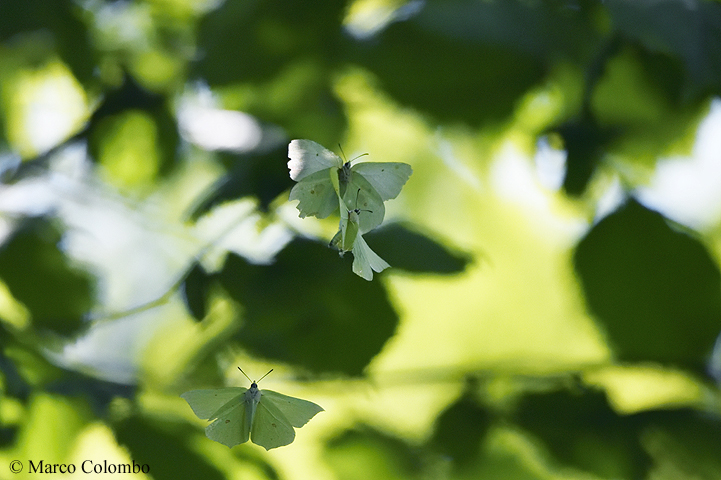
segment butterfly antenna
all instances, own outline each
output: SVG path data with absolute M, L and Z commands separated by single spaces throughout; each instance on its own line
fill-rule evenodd
M 248 382 L 249 380 L 252 384 L 253 382 L 243 370 L 239 367 L 238 368 L 241 372 L 248 380 Z
M 351 162 L 361 157 L 369 155 L 369 153 L 364 153 L 362 154 L 361 154 L 357 156 L 352 159 L 351 158 Z
M 350 163 L 355 160 L 359 158 L 365 156 L 370 154 L 368 153 L 364 153 L 355 157 L 349 161 L 348 161 L 340 144 L 340 142 L 338 145 L 345 163 Z
M 344 161 L 344 163 L 348 163 L 347 161 L 347 157 L 345 156 L 344 152 L 340 143 L 338 145 L 342 156 Z
M 357 193 L 356 204 L 356 206 L 355 210 L 359 212 L 362 211 L 368 212 L 371 213 L 373 212 L 370 210 L 357 209 L 358 199 L 361 188 L 358 188 Z
M 273 369 L 270 370 L 258 380 L 257 381 L 256 383 L 260 382 L 260 381 L 273 371 Z

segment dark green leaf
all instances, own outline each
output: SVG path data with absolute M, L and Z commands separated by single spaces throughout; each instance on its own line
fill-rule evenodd
M 168 99 L 162 95 L 148 90 L 139 85 L 131 75 L 126 75 L 122 87 L 108 92 L 102 103 L 93 114 L 88 125 L 89 150 L 92 158 L 98 159 L 98 150 L 103 141 L 107 139 L 107 134 L 112 125 L 114 118 L 123 113 L 135 110 L 141 111 L 149 115 L 155 124 L 160 155 L 159 162 L 159 173 L 165 175 L 171 172 L 175 164 L 178 143 L 180 138 L 176 121 L 174 114 L 169 110 Z
M 621 360 L 672 363 L 702 371 L 721 327 L 721 278 L 718 267 L 706 249 L 699 241 L 684 233 L 672 229 L 661 215 L 646 209 L 635 201 L 629 203 L 597 224 L 579 244 L 575 254 L 575 265 L 584 289 L 589 308 L 603 325 L 618 356 Z
M 374 478 L 375 479 L 385 479 L 418 478 L 423 470 L 423 460 L 419 453 L 399 439 L 387 435 L 367 427 L 358 427 L 352 430 L 348 430 L 328 442 L 324 455 L 327 462 L 338 478 L 349 480 Z
M 195 433 L 187 424 L 154 421 L 138 416 L 125 419 L 113 426 L 119 443 L 127 447 L 131 453 L 131 457 L 136 464 L 147 465 L 150 469 L 149 474 L 156 480 L 176 480 L 182 478 L 212 480 L 222 480 L 226 477 L 204 456 L 189 448 L 185 439 Z
M 236 336 L 239 341 L 254 354 L 301 366 L 317 372 L 341 372 L 351 375 L 358 375 L 394 333 L 399 320 L 388 299 L 387 293 L 379 281 L 367 282 L 351 272 L 351 255 L 341 258 L 333 251 L 318 243 L 296 239 L 279 254 L 274 264 L 267 266 L 251 265 L 239 257 L 230 255 L 220 276 L 223 285 L 233 298 L 241 304 L 244 314 L 242 327 Z
M 183 285 L 184 300 L 188 309 L 196 320 L 201 321 L 207 314 L 208 289 L 214 276 L 208 274 L 202 266 L 196 262 L 186 276 Z
M 241 96 L 239 101 L 225 107 L 243 110 L 266 122 L 281 125 L 292 138 L 309 138 L 329 146 L 341 137 L 347 125 L 344 112 L 334 93 L 334 67 L 342 58 L 338 49 L 345 6 L 343 2 L 325 0 L 311 3 L 300 0 L 292 0 L 279 3 L 271 0 L 255 0 L 239 2 L 225 2 L 220 8 L 206 16 L 200 24 L 198 45 L 203 54 L 194 65 L 192 74 L 213 86 L 241 84 L 247 93 Z
M 567 152 L 567 169 L 563 187 L 567 194 L 576 196 L 583 194 L 590 179 L 602 157 L 606 152 L 608 143 L 613 137 L 608 130 L 601 127 L 593 120 L 587 118 L 582 120 L 571 121 L 559 127 L 558 132 L 563 139 L 565 148 Z
M 0 427 L 0 447 L 8 447 L 12 445 L 15 439 L 17 433 L 18 427 L 10 427 L 8 428 L 4 427 Z M 2 397 L 0 394 L 0 401 L 2 401 Z
M 247 196 L 254 196 L 259 199 L 261 209 L 265 209 L 279 194 L 290 187 L 292 183 L 287 166 L 287 145 L 284 141 L 280 146 L 268 152 L 245 154 L 219 153 L 219 157 L 227 167 L 229 171 L 215 183 L 192 213 L 192 218 L 196 219 L 200 216 L 219 204 Z
M 117 397 L 128 398 L 133 398 L 135 394 L 136 388 L 134 385 L 127 385 L 98 379 L 76 372 L 65 370 L 64 374 L 61 378 L 46 385 L 44 389 L 49 392 L 60 394 L 66 396 L 76 396 L 83 397 L 87 400 L 95 415 L 102 418 L 106 415 L 107 409 L 111 401 Z
M 455 467 L 462 469 L 478 458 L 481 444 L 492 423 L 493 417 L 489 411 L 481 406 L 473 394 L 468 392 L 452 405 L 442 412 L 436 421 L 435 431 L 430 443 L 436 451 L 452 458 Z
M 621 417 L 610 408 L 602 392 L 588 391 L 577 393 L 563 390 L 553 392 L 527 395 L 519 403 L 517 409 L 517 420 L 520 425 L 538 438 L 557 460 L 583 470 L 592 472 L 602 478 L 644 478 L 649 466 L 649 460 L 638 439 L 638 423 L 634 417 Z
M 469 255 L 451 251 L 441 244 L 403 224 L 393 223 L 381 227 L 363 236 L 376 252 L 394 268 L 415 272 L 447 274 L 460 273 L 467 267 L 471 260 Z
M 337 56 L 333 48 L 338 43 L 346 2 L 326 0 L 310 3 L 300 0 L 292 0 L 281 2 L 269 0 L 252 0 L 240 2 L 225 2 L 221 7 L 204 17 L 200 25 L 199 44 L 203 53 L 196 65 L 195 73 L 214 86 L 246 81 L 266 81 L 277 75 L 298 57 L 318 57 L 330 62 Z
M 643 433 L 643 444 L 657 465 L 655 469 L 660 479 L 688 478 L 710 480 L 721 478 L 721 457 L 718 452 L 721 444 L 721 419 L 717 416 L 686 410 L 678 411 L 659 411 L 644 415 L 650 421 Z
M 69 334 L 81 327 L 83 315 L 87 312 L 92 303 L 94 283 L 89 274 L 72 266 L 65 255 L 59 250 L 57 245 L 60 240 L 60 232 L 48 222 L 44 220 L 30 220 L 16 232 L 0 249 L 0 277 L 7 285 L 13 296 L 27 307 L 31 313 L 34 325 L 42 329 L 48 329 L 61 334 Z
M 710 91 L 717 91 L 721 84 L 721 6 L 716 2 L 693 0 L 682 2 L 657 2 L 650 0 L 628 2 L 624 0 L 609 0 L 603 3 L 610 14 L 613 25 L 628 38 L 640 43 L 650 52 L 663 54 L 677 59 L 684 66 L 686 87 L 686 93 L 696 97 L 700 94 L 706 94 Z M 661 83 L 667 79 L 658 77 Z
M 10 333 L 5 330 L 1 323 L 0 325 L 0 352 L 0 373 L 2 376 L 0 383 L 3 387 L 3 394 L 17 398 L 24 401 L 28 398 L 32 390 L 31 386 L 27 381 L 20 373 L 14 361 L 6 356 L 4 351 L 5 345 L 2 337 L 9 338 Z
M 4 42 L 17 35 L 26 34 L 30 32 L 50 32 L 52 40 L 59 55 L 73 71 L 74 75 L 83 83 L 91 81 L 95 64 L 94 59 L 95 53 L 89 41 L 89 37 L 86 25 L 80 19 L 80 7 L 73 0 L 56 0 L 52 2 L 41 0 L 24 0 L 20 2 L 10 1 L 0 2 L 0 42 Z
M 566 8 L 565 2 L 477 1 L 462 0 L 448 1 L 424 1 L 422 11 L 408 20 L 393 24 L 378 36 L 364 43 L 350 44 L 351 58 L 376 74 L 382 87 L 400 102 L 430 114 L 442 121 L 464 121 L 474 125 L 502 120 L 509 116 L 524 93 L 543 78 L 551 58 L 558 56 L 587 57 L 598 39 L 587 17 L 588 10 Z

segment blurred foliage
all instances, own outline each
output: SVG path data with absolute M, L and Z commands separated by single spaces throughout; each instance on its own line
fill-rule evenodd
M 49 221 L 31 219 L 15 231 L 12 237 L 7 240 L 0 251 L 0 275 L 14 297 L 28 308 L 38 329 L 47 329 L 57 333 L 70 334 L 82 326 L 82 316 L 90 308 L 92 301 L 92 279 L 84 270 L 71 267 L 69 260 L 57 247 L 61 234 Z
M 296 240 L 285 248 L 270 266 L 253 266 L 237 256 L 228 258 L 219 279 L 231 297 L 244 308 L 243 324 L 236 337 L 249 351 L 259 356 L 301 366 L 319 372 L 341 372 L 358 376 L 363 369 L 380 350 L 387 339 L 393 335 L 398 319 L 383 287 L 378 282 L 367 282 L 356 276 L 347 275 L 350 259 L 339 260 L 335 255 L 327 255 L 328 248 L 320 243 Z M 363 342 L 353 341 L 362 336 Z
M 149 464 L 149 478 L 309 478 L 720 479 L 721 406 L 721 291 L 719 221 L 705 226 L 679 224 L 644 201 L 642 193 L 668 156 L 692 153 L 694 133 L 721 90 L 721 4 L 710 0 L 627 1 L 623 0 L 362 0 L 338 2 L 248 0 L 30 0 L 0 2 L 0 369 L 0 472 L 14 459 L 77 464 L 85 460 Z M 287 143 L 292 138 L 309 138 L 333 149 L 342 143 L 350 157 L 369 152 L 373 161 L 405 161 L 415 170 L 400 197 L 387 203 L 388 222 L 364 238 L 392 267 L 368 283 L 351 272 L 351 254 L 341 258 L 326 246 L 338 219 L 300 221 L 288 196 Z M 230 450 L 205 438 L 202 427 L 178 395 L 188 389 L 239 383 L 237 365 L 248 371 L 276 369 L 263 384 L 322 404 L 326 410 L 301 430 L 294 444 L 268 454 L 248 444 Z M 557 190 L 540 188 L 529 158 L 546 134 L 566 157 Z M 602 205 L 616 184 L 623 197 L 609 214 Z M 525 167 L 502 163 L 511 145 Z M 36 478 L 26 470 L 15 478 Z
M 127 447 L 136 463 L 152 465 L 151 469 L 153 478 L 162 479 L 169 479 L 189 475 L 195 478 L 223 479 L 224 475 L 218 468 L 201 455 L 189 448 L 185 439 L 192 435 L 192 430 L 186 426 L 181 424 L 165 422 L 134 416 L 123 420 L 113 427 L 119 443 Z
M 686 233 L 673 230 L 662 216 L 632 201 L 622 208 L 600 221 L 578 245 L 575 256 L 576 265 L 590 307 L 603 322 L 620 360 L 669 363 L 703 372 L 721 322 L 721 299 L 717 294 L 721 288 L 721 275 L 716 263 L 702 244 Z

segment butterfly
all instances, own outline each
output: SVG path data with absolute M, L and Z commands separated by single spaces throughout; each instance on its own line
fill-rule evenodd
M 354 259 L 352 267 L 353 272 L 370 282 L 373 278 L 373 271 L 380 272 L 391 266 L 375 253 L 367 244 L 362 236 L 363 231 L 360 228 L 360 220 L 361 214 L 372 213 L 367 210 L 357 208 L 350 210 L 343 203 L 341 210 L 341 217 L 338 231 L 330 241 L 329 246 L 337 248 L 341 256 L 348 251 L 352 252 Z
M 384 201 L 396 198 L 412 173 L 412 169 L 409 164 L 392 162 L 362 162 L 351 165 L 351 161 L 345 162 L 338 156 L 321 145 L 310 140 L 298 139 L 290 141 L 288 150 L 290 177 L 297 183 L 290 192 L 289 200 L 298 200 L 299 217 L 314 216 L 325 219 L 339 207 L 338 196 L 347 205 L 356 202 L 356 207 L 366 210 L 368 214 L 359 217 L 358 222 L 361 232 L 368 232 L 382 223 L 385 213 Z M 338 188 L 333 188 L 337 181 Z
M 270 373 L 272 369 L 257 381 L 253 381 L 238 367 L 251 383 L 250 388 L 234 387 L 211 389 L 191 390 L 181 395 L 188 403 L 196 416 L 202 419 L 216 419 L 205 428 L 206 436 L 210 439 L 230 447 L 250 441 L 268 450 L 293 443 L 295 436 L 294 427 L 300 428 L 319 412 L 324 411 L 322 407 L 312 402 L 288 396 L 269 390 L 259 390 L 257 383 Z

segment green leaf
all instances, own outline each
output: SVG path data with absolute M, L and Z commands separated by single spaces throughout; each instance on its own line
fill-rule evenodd
M 19 399 L 25 401 L 29 396 L 32 390 L 31 386 L 23 376 L 15 361 L 5 354 L 5 350 L 10 342 L 4 339 L 11 339 L 11 333 L 6 330 L 2 324 L 0 324 L 0 373 L 2 376 L 0 379 L 0 385 L 2 385 L 2 393 Z
M 67 464 L 72 454 L 77 439 L 95 419 L 84 400 L 46 393 L 41 391 L 36 391 L 31 397 L 24 412 L 23 421 L 19 428 L 18 435 L 19 445 L 22 451 L 32 452 L 42 450 L 44 462 L 50 464 L 58 462 Z
M 333 49 L 328 47 L 337 44 L 341 33 L 341 24 L 345 8 L 345 2 L 325 0 L 309 4 L 302 0 L 291 0 L 280 3 L 270 0 L 252 0 L 241 2 L 227 2 L 203 18 L 199 30 L 199 48 L 204 52 L 195 66 L 195 73 L 213 85 L 229 84 L 244 81 L 262 81 L 271 79 L 288 66 L 288 62 L 300 56 L 317 56 L 331 61 L 335 57 Z M 232 51 L 232 60 L 227 57 Z
M 481 446 L 492 423 L 493 419 L 491 412 L 481 406 L 473 394 L 468 392 L 441 413 L 436 421 L 435 430 L 430 442 L 434 449 L 440 453 L 452 458 L 455 468 L 461 470 L 478 459 Z
M 62 334 L 71 334 L 82 326 L 82 317 L 89 309 L 92 303 L 94 282 L 89 274 L 71 265 L 67 257 L 59 250 L 57 245 L 60 240 L 60 233 L 50 222 L 43 220 L 31 220 L 17 231 L 12 236 L 0 249 L 0 277 L 7 285 L 13 296 L 27 307 L 32 314 L 33 324 L 40 329 L 46 329 Z
M 180 423 L 163 422 L 138 416 L 134 416 L 123 420 L 113 425 L 118 442 L 127 447 L 134 462 L 141 465 L 145 464 L 150 467 L 150 473 L 155 480 L 176 480 L 180 478 L 189 478 L 211 480 L 222 480 L 226 477 L 204 456 L 190 449 L 186 439 L 193 435 L 192 426 Z
M 721 459 L 718 448 L 721 443 L 721 421 L 718 416 L 713 416 L 689 410 L 652 412 L 648 416 L 650 421 L 642 436 L 644 445 L 655 462 L 654 478 L 660 480 L 673 480 L 678 478 L 699 479 L 721 479 Z
M 520 401 L 517 407 L 517 422 L 543 442 L 545 446 L 557 460 L 582 470 L 592 472 L 602 478 L 644 478 L 649 466 L 649 458 L 642 448 L 638 438 L 638 418 L 619 416 L 610 408 L 603 393 L 594 391 L 571 392 L 564 389 L 547 393 L 529 394 Z
M 663 54 L 674 58 L 683 64 L 685 75 L 685 92 L 694 97 L 707 94 L 709 90 L 716 91 L 721 85 L 721 23 L 721 6 L 716 2 L 699 1 L 683 2 L 630 2 L 622 0 L 607 0 L 604 4 L 610 15 L 613 26 L 634 42 L 638 42 L 651 52 Z M 658 81 L 665 81 L 662 77 Z
M 634 162 L 653 166 L 657 158 L 667 153 L 669 148 L 679 149 L 681 145 L 690 144 L 691 129 L 701 117 L 707 113 L 707 102 L 705 98 L 692 98 L 684 87 L 683 70 L 678 60 L 665 54 L 646 51 L 637 45 L 627 45 L 617 41 L 604 54 L 602 72 L 589 95 L 588 106 L 597 124 L 604 128 L 597 139 L 606 144 L 611 154 L 618 153 Z M 604 129 L 610 136 L 603 138 Z
M 467 254 L 453 250 L 436 241 L 430 237 L 416 231 L 414 226 L 401 223 L 390 223 L 382 226 L 366 234 L 365 237 L 392 267 L 410 272 L 421 273 L 453 274 L 463 272 L 473 259 Z
M 45 385 L 44 390 L 66 396 L 71 397 L 84 397 L 87 401 L 93 412 L 96 416 L 101 418 L 105 417 L 109 406 L 114 399 L 121 398 L 125 398 L 129 399 L 134 397 L 136 392 L 136 386 L 117 383 L 98 379 L 80 373 L 64 370 L 62 377 Z
M 86 25 L 80 18 L 81 9 L 73 0 L 57 0 L 51 3 L 41 0 L 29 0 L 21 2 L 0 2 L 0 42 L 4 43 L 17 35 L 27 34 L 32 31 L 49 32 L 52 36 L 52 40 L 58 53 L 66 64 L 70 67 L 78 80 L 84 83 L 90 82 L 93 77 L 94 61 L 95 53 L 89 40 L 90 36 Z
M 718 267 L 704 245 L 689 235 L 673 229 L 660 214 L 646 209 L 635 201 L 630 201 L 627 205 L 600 221 L 577 246 L 574 261 L 590 309 L 608 333 L 609 339 L 619 359 L 631 361 L 652 361 L 692 368 L 699 372 L 704 372 L 706 361 L 721 327 L 721 276 Z
M 207 312 L 208 290 L 213 280 L 214 276 L 207 273 L 200 263 L 196 262 L 188 272 L 185 278 L 183 285 L 184 300 L 188 309 L 196 320 L 200 321 L 206 316 Z
M 421 11 L 407 20 L 392 24 L 379 35 L 363 43 L 348 44 L 350 59 L 371 70 L 379 79 L 380 86 L 401 103 L 430 114 L 440 121 L 464 121 L 472 125 L 501 121 L 512 113 L 519 99 L 545 76 L 552 58 L 566 56 L 585 58 L 599 39 L 587 10 L 569 8 L 565 3 L 508 1 L 431 0 L 424 2 Z
M 325 461 L 334 473 L 336 478 L 341 478 L 345 480 L 378 479 L 388 479 L 399 480 L 413 478 L 422 478 L 424 463 L 418 451 L 399 439 L 374 430 L 368 427 L 361 426 L 346 431 L 329 441 L 324 452 Z
M 98 160 L 102 158 L 103 146 L 112 140 L 115 126 L 126 117 L 134 113 L 139 113 L 145 118 L 150 119 L 154 132 L 147 134 L 152 137 L 153 149 L 157 154 L 156 164 L 151 170 L 161 176 L 169 174 L 174 169 L 178 144 L 180 137 L 175 117 L 168 108 L 166 96 L 148 90 L 138 84 L 132 76 L 126 75 L 120 88 L 108 91 L 102 103 L 92 116 L 87 129 L 89 150 L 93 159 Z M 151 159 L 135 159 L 140 164 Z M 110 155 L 111 161 L 117 155 Z
M 292 136 L 310 137 L 332 146 L 347 128 L 344 110 L 334 93 L 335 65 L 342 60 L 338 46 L 341 40 L 341 27 L 346 8 L 343 1 L 320 0 L 311 4 L 302 0 L 289 0 L 281 3 L 270 0 L 252 0 L 240 2 L 224 2 L 221 7 L 202 18 L 199 26 L 198 47 L 203 53 L 193 67 L 192 75 L 201 78 L 212 87 L 223 87 L 229 93 L 225 107 L 247 112 L 264 121 L 281 125 Z
M 280 253 L 273 264 L 268 266 L 252 265 L 236 255 L 229 256 L 219 277 L 222 284 L 232 297 L 241 304 L 244 314 L 242 327 L 235 337 L 243 346 L 256 355 L 297 365 L 319 372 L 343 372 L 349 375 L 358 375 L 394 333 L 398 322 L 398 317 L 389 301 L 387 293 L 380 282 L 366 282 L 352 273 L 348 257 L 341 258 L 322 244 L 303 240 L 295 240 Z
M 263 211 L 282 192 L 288 188 L 289 184 L 287 170 L 285 166 L 287 151 L 284 143 L 267 152 L 253 152 L 242 154 L 223 152 L 216 153 L 217 157 L 227 169 L 226 173 L 201 195 L 198 204 L 193 210 L 191 215 L 193 219 L 197 219 L 212 208 L 225 202 L 249 196 L 253 196 L 259 200 L 259 206 Z
M 616 132 L 612 133 L 606 128 L 601 127 L 592 119 L 587 116 L 580 120 L 573 120 L 563 124 L 558 128 L 557 132 L 563 139 L 564 147 L 567 152 L 567 169 L 563 185 L 564 191 L 569 195 L 577 196 L 583 194 L 597 166 L 607 151 L 609 143 Z

